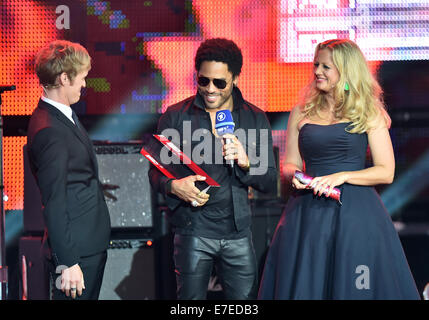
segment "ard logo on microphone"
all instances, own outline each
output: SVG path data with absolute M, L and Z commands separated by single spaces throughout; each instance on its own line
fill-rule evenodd
M 217 116 L 217 120 L 220 121 L 224 121 L 226 117 L 226 114 L 223 112 L 218 112 Z

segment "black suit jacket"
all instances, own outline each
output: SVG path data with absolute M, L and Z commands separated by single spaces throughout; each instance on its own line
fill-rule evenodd
M 80 257 L 88 256 L 102 252 L 107 249 L 110 236 L 110 219 L 98 175 L 98 168 L 97 161 L 92 144 L 85 130 L 81 130 L 54 106 L 40 100 L 30 120 L 27 139 L 29 162 L 41 193 L 45 223 L 47 228 L 49 245 L 56 264 L 61 265 L 71 266 L 79 262 Z

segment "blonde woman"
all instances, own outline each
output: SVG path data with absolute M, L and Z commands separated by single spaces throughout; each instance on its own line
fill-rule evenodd
M 373 186 L 379 184 L 389 184 L 393 181 L 395 165 L 393 150 L 389 134 L 390 119 L 384 108 L 381 98 L 382 90 L 369 71 L 365 58 L 356 44 L 348 40 L 337 39 L 325 41 L 317 46 L 314 59 L 314 77 L 303 93 L 302 102 L 291 111 L 287 131 L 285 174 L 294 189 L 278 225 L 269 249 L 259 292 L 259 299 L 419 299 L 418 292 L 392 221 Z M 293 176 L 296 170 L 303 171 L 314 178 L 309 184 L 302 183 Z M 369 167 L 365 167 L 366 151 L 369 146 L 373 164 Z M 330 197 L 334 188 L 341 190 L 340 202 Z

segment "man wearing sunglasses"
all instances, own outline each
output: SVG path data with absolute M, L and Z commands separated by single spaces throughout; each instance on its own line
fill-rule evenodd
M 199 166 L 211 177 L 220 184 L 220 188 L 211 188 L 207 194 L 201 192 L 198 184 L 204 177 L 192 175 L 178 179 L 169 179 L 165 177 L 153 167 L 148 172 L 153 187 L 165 195 L 167 204 L 171 210 L 171 222 L 175 228 L 174 245 L 174 257 L 177 285 L 177 294 L 179 299 L 206 299 L 208 283 L 215 265 L 226 299 L 255 299 L 257 292 L 257 265 L 250 231 L 251 215 L 248 199 L 248 186 L 263 192 L 269 192 L 276 188 L 277 176 L 274 159 L 271 130 L 264 112 L 245 100 L 237 86 L 243 60 L 241 51 L 234 42 L 226 39 L 217 38 L 207 40 L 200 45 L 195 58 L 196 77 L 198 90 L 196 95 L 168 108 L 159 120 L 157 133 L 161 133 L 166 129 L 174 129 L 181 134 L 180 149 L 192 151 L 202 141 L 194 141 L 194 132 L 201 129 L 206 133 L 202 142 L 211 145 L 203 151 L 211 150 L 210 157 L 212 161 L 205 161 Z M 230 139 L 231 143 L 225 144 L 214 128 L 216 112 L 222 110 L 230 110 L 236 129 L 240 129 L 247 134 L 246 141 L 240 141 L 235 135 L 229 134 L 222 136 Z M 256 138 L 263 129 L 267 134 L 267 169 L 263 174 L 253 176 L 249 167 L 254 165 L 253 151 L 260 151 L 260 140 L 247 135 L 250 130 L 257 131 Z M 224 161 L 220 163 L 214 159 L 219 152 Z M 235 162 L 234 166 L 227 165 L 230 160 Z M 191 132 L 186 132 L 190 122 Z

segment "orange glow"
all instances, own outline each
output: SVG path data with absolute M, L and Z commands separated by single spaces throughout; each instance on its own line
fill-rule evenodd
M 165 83 L 168 92 L 163 101 L 163 112 L 169 106 L 187 98 L 191 95 L 195 94 L 194 67 L 194 57 L 200 42 L 194 40 L 183 38 L 181 39 L 164 37 L 159 39 L 153 39 L 144 44 L 144 49 L 146 54 L 155 61 L 156 67 L 162 70 Z
M 200 43 L 205 39 L 215 37 L 222 37 L 233 39 L 242 50 L 244 62 L 242 72 L 239 79 L 239 86 L 247 100 L 266 111 L 275 112 L 290 111 L 298 101 L 300 91 L 310 80 L 312 68 L 312 63 L 285 63 L 279 62 L 278 55 L 279 32 L 278 19 L 279 10 L 277 1 L 266 2 L 245 0 L 227 1 L 220 2 L 215 0 L 193 0 L 193 9 L 203 37 L 191 35 L 185 36 L 152 38 L 144 43 L 145 53 L 162 71 L 167 87 L 167 95 L 163 101 L 163 112 L 169 106 L 195 94 L 196 90 L 194 78 L 194 55 Z M 370 62 L 370 68 L 375 72 L 380 64 L 379 62 Z
M 2 4 L 8 15 L 7 20 L 2 23 L 0 58 L 0 84 L 14 84 L 18 88 L 14 92 L 3 95 L 2 110 L 2 115 L 30 115 L 36 106 L 41 93 L 37 78 L 34 73 L 33 65 L 35 53 L 43 46 L 49 42 L 57 38 L 59 35 L 55 26 L 55 6 L 46 11 L 46 7 L 32 1 L 26 0 L 9 0 L 6 4 Z
M 4 193 L 8 199 L 5 203 L 5 210 L 19 210 L 23 209 L 24 189 L 23 191 L 24 179 L 23 147 L 26 143 L 27 139 L 26 137 L 3 137 L 4 173 L 4 180 L 5 188 Z
M 48 10 L 43 6 L 30 0 L 9 0 L 6 4 L 2 4 L 3 8 L 7 14 L 7 18 L 3 21 L 0 36 L 0 84 L 14 84 L 18 88 L 14 91 L 2 94 L 2 115 L 30 115 L 36 106 L 41 93 L 37 78 L 34 73 L 33 66 L 35 53 L 47 43 L 57 38 L 59 34 L 55 26 L 55 6 Z M 4 168 L 4 182 L 5 188 L 4 192 L 8 199 L 5 203 L 5 210 L 23 210 L 23 162 L 22 149 L 27 137 L 4 137 L 3 142 Z
M 72 16 L 72 20 L 83 21 L 87 25 L 84 42 L 94 60 L 91 76 L 97 76 L 88 84 L 87 112 L 97 114 L 99 109 L 106 113 L 117 112 L 123 101 L 132 100 L 132 91 L 145 96 L 145 90 L 150 88 L 150 80 L 143 72 L 142 61 L 150 61 L 162 75 L 163 98 L 162 103 L 163 112 L 170 105 L 174 104 L 196 93 L 194 62 L 194 55 L 201 42 L 211 37 L 224 37 L 234 40 L 242 50 L 244 63 L 238 84 L 246 100 L 266 111 L 273 112 L 289 111 L 298 101 L 299 93 L 311 77 L 312 63 L 283 63 L 279 57 L 281 0 L 232 0 L 228 1 L 206 0 L 187 1 L 192 4 L 192 13 L 196 27 L 194 31 L 180 31 L 176 35 L 167 28 L 161 32 L 157 29 L 148 31 L 142 21 L 148 18 L 149 6 L 157 7 L 162 2 L 145 1 L 143 7 L 140 1 L 105 1 L 110 6 L 109 13 L 121 10 L 129 24 L 126 28 L 110 29 L 109 24 L 95 16 Z M 1 5 L 0 54 L 0 84 L 15 84 L 18 90 L 3 94 L 2 115 L 30 115 L 36 106 L 41 90 L 33 69 L 35 53 L 43 46 L 53 40 L 71 37 L 76 42 L 77 33 L 57 31 L 55 7 L 62 1 L 3 0 Z M 10 199 L 5 203 L 6 210 L 23 208 L 22 148 L 26 137 L 6 137 L 4 145 L 4 174 L 5 192 Z M 96 50 L 96 44 L 123 43 L 123 52 L 110 56 L 108 50 Z M 281 148 L 280 155 L 284 157 L 284 131 L 274 132 L 275 145 Z M 72 1 L 85 14 L 88 8 L 88 0 Z M 376 61 L 369 64 L 372 71 L 376 72 L 381 63 Z M 153 17 L 163 17 L 164 11 L 158 11 Z M 104 87 L 99 88 L 95 79 L 100 79 Z M 140 111 L 141 102 L 133 110 Z M 158 106 L 158 99 L 152 102 Z M 175 1 L 168 1 L 169 6 Z M 137 54 L 134 44 L 138 46 Z

